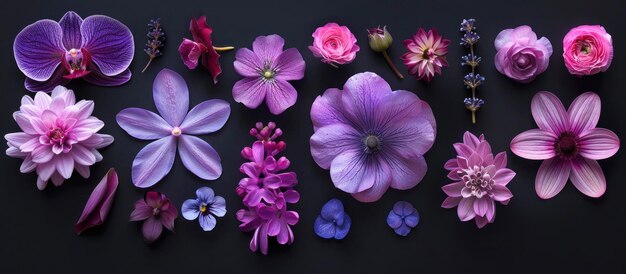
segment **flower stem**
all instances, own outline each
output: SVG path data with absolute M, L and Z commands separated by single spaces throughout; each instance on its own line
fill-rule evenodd
M 475 124 L 476 124 L 476 111 L 474 110 L 470 111 L 472 112 L 472 123 Z
M 142 73 L 146 72 L 145 71 L 149 66 L 154 58 L 152 57 L 150 57 L 149 60 L 146 65 L 141 72 Z
M 404 77 L 399 71 L 392 61 L 387 52 L 388 51 L 382 51 L 382 53 L 386 61 L 389 66 L 397 76 L 398 78 L 403 79 Z
M 214 46 L 213 45 L 213 49 L 217 51 L 225 51 L 232 50 L 235 48 L 231 46 L 218 47 Z
M 331 62 L 329 63 L 328 64 L 337 69 L 339 68 L 337 65 Z

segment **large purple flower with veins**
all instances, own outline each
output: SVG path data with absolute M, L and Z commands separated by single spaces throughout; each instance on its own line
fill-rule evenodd
M 174 161 L 177 148 L 184 166 L 200 178 L 207 180 L 214 180 L 221 176 L 222 171 L 221 160 L 215 149 L 206 142 L 194 135 L 206 134 L 214 132 L 222 128 L 230 116 L 230 107 L 228 103 L 222 100 L 216 99 L 204 101 L 189 111 L 189 94 L 187 84 L 180 75 L 170 69 L 163 69 L 156 77 L 153 84 L 153 96 L 156 107 L 161 116 L 148 110 L 137 108 L 128 108 L 121 111 L 116 117 L 118 123 L 127 133 L 136 138 L 144 140 L 156 140 L 143 148 L 134 159 L 132 167 L 132 180 L 135 186 L 145 188 L 152 186 L 162 179 L 171 169 Z
M 82 78 L 91 83 L 102 86 L 114 86 L 123 84 L 130 80 L 132 74 L 128 68 L 134 56 L 134 42 L 132 33 L 124 24 L 110 17 L 101 15 L 94 15 L 83 19 L 73 11 L 69 11 L 58 22 L 48 19 L 40 20 L 26 27 L 16 36 L 13 47 L 15 59 L 19 68 L 26 76 L 25 87 L 31 91 L 43 91 L 48 92 L 58 85 L 66 85 L 71 79 Z
M 357 200 L 364 202 L 377 201 L 389 187 L 402 190 L 409 189 L 418 184 L 426 173 L 427 166 L 423 156 L 433 145 L 436 132 L 435 120 L 431 109 L 428 104 L 409 91 L 393 91 L 386 81 L 374 73 L 367 72 L 357 74 L 348 79 L 343 90 L 333 88 L 326 90 L 324 94 L 316 99 L 312 106 L 311 117 L 315 132 L 310 140 L 312 156 L 319 166 L 325 169 L 330 169 L 330 174 L 335 187 L 353 195 Z

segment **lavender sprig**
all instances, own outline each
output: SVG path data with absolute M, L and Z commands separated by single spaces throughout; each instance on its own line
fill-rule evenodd
M 166 38 L 160 22 L 160 18 L 156 18 L 158 19 L 151 20 L 148 25 L 149 31 L 147 34 L 148 40 L 145 46 L 144 50 L 149 57 L 149 61 L 148 62 L 142 71 L 142 73 L 148 68 L 154 58 L 158 57 L 162 55 L 162 49 L 164 45 L 164 42 Z
M 482 59 L 474 54 L 474 46 L 481 37 L 476 32 L 475 19 L 462 19 L 460 30 L 463 34 L 460 44 L 470 49 L 470 53 L 462 57 L 461 66 L 471 66 L 471 72 L 464 77 L 464 86 L 472 91 L 472 98 L 464 98 L 464 103 L 467 109 L 472 112 L 472 123 L 476 124 L 476 111 L 484 104 L 484 100 L 476 97 L 476 89 L 483 84 L 486 79 L 475 71 L 481 60 Z

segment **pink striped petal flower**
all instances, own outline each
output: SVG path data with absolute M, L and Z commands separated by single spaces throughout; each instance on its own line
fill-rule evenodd
M 94 189 L 89 198 L 81 215 L 74 228 L 77 235 L 79 235 L 84 231 L 92 227 L 103 224 L 108 215 L 110 209 L 118 186 L 118 177 L 115 169 L 111 168 L 100 182 Z

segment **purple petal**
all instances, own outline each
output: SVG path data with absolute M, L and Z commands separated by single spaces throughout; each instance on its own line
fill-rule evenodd
M 397 215 L 404 216 L 408 216 L 416 212 L 416 209 L 409 203 L 405 201 L 399 201 L 394 204 L 393 209 L 393 213 L 394 211 Z
M 376 117 L 375 112 L 379 109 L 374 107 L 378 105 L 381 100 L 381 98 L 391 93 L 391 88 L 385 80 L 376 74 L 369 72 L 356 74 L 348 79 L 344 86 L 344 90 L 342 96 L 342 101 L 344 109 L 344 113 L 347 118 L 363 128 L 368 128 L 372 121 L 368 120 L 372 117 Z
M 74 169 L 74 161 L 72 157 L 70 155 L 66 154 L 60 154 L 55 157 L 54 164 L 55 162 L 57 172 L 65 179 L 69 179 Z
M 218 154 L 208 143 L 197 137 L 183 134 L 184 135 L 179 136 L 179 153 L 182 161 L 185 167 L 200 178 L 207 180 L 214 180 L 220 177 L 222 172 L 222 168 L 220 156 Z
M 387 178 L 392 176 L 389 173 L 379 170 L 377 176 L 377 178 L 371 188 L 364 191 L 351 194 L 354 198 L 361 202 L 374 202 L 380 199 L 387 190 L 389 186 L 389 182 L 379 178 Z
M 114 76 L 119 74 L 128 69 L 134 55 L 134 42 L 132 33 L 126 26 L 117 20 L 107 16 L 99 15 L 86 17 L 81 26 L 82 45 L 90 54 L 93 62 L 97 65 L 102 73 L 107 76 Z
M 463 198 L 461 197 L 447 197 L 442 204 L 442 208 L 446 208 L 449 209 L 458 206 L 460 202 Z
M 322 238 L 329 239 L 335 237 L 336 229 L 335 225 L 332 221 L 328 221 L 324 219 L 320 216 L 318 216 L 315 221 L 314 224 L 314 231 L 318 236 Z
M 587 130 L 595 128 L 599 120 L 601 109 L 600 97 L 596 93 L 590 92 L 585 92 L 577 97 L 572 103 L 568 109 L 569 121 L 571 125 L 571 129 L 574 134 L 579 134 Z
M 479 216 L 486 216 L 489 205 L 489 204 L 493 201 L 486 196 L 484 196 L 481 198 L 474 199 L 473 208 L 474 208 L 474 212 Z
M 393 210 L 389 212 L 389 213 L 386 220 L 388 225 L 389 226 L 393 229 L 399 228 L 404 223 L 402 218 L 399 215 L 395 214 Z
M 422 180 L 426 173 L 427 169 L 427 165 L 423 156 L 416 156 L 411 158 L 397 157 L 388 157 L 387 160 L 391 175 L 391 181 L 390 186 L 395 189 L 404 190 L 410 189 L 414 187 Z
M 144 200 L 145 199 L 139 199 L 134 205 L 134 209 L 130 216 L 129 221 L 136 221 L 145 220 L 150 217 L 153 216 L 153 208 L 148 205 Z
M 596 198 L 602 196 L 606 190 L 606 180 L 603 172 L 599 164 L 595 160 L 578 157 L 572 161 L 572 169 L 569 177 L 575 187 L 584 194 L 590 197 Z
M 245 77 L 260 77 L 261 72 L 264 67 L 264 64 L 255 53 L 249 49 L 245 48 L 241 48 L 237 50 L 234 63 L 234 67 L 237 73 Z
M 501 169 L 506 167 L 507 165 L 507 155 L 505 151 L 497 154 L 494 159 L 494 165 L 496 168 L 497 169 Z
M 343 222 L 344 212 L 344 208 L 342 203 L 339 199 L 333 198 L 323 205 L 320 216 L 326 220 L 331 221 L 339 221 Z
M 570 175 L 571 165 L 569 161 L 562 160 L 556 157 L 544 161 L 538 170 L 535 181 L 535 188 L 539 197 L 543 199 L 550 199 L 559 193 L 565 185 Z
M 88 200 L 81 215 L 74 228 L 75 232 L 79 235 L 85 230 L 91 227 L 101 225 L 105 220 L 108 215 L 111 206 L 118 186 L 118 177 L 116 172 L 114 169 L 110 169 L 105 176 L 96 187 L 95 187 Z
M 176 127 L 181 125 L 189 109 L 189 93 L 187 85 L 184 79 L 177 73 L 168 69 L 162 69 L 157 75 L 153 84 L 153 98 L 158 111 L 161 115 L 171 126 Z
M 467 198 L 461 200 L 457 208 L 457 212 L 458 216 L 461 221 L 466 221 L 470 220 L 476 216 L 473 205 L 474 203 L 474 199 L 472 198 Z
M 71 81 L 63 77 L 66 73 L 65 69 L 61 66 L 59 66 L 50 77 L 47 81 L 37 81 L 30 78 L 26 78 L 24 84 L 26 89 L 33 92 L 38 92 L 40 91 L 47 92 L 55 88 L 55 87 L 65 85 Z
M 344 214 L 344 219 L 342 224 L 336 224 L 335 229 L 335 233 L 334 238 L 338 240 L 344 239 L 347 235 L 350 229 L 351 225 L 351 218 L 346 214 Z
M 214 132 L 222 128 L 228 119 L 231 111 L 229 103 L 225 101 L 217 99 L 208 100 L 201 103 L 194 107 L 186 116 L 180 127 L 185 134 L 191 134 L 195 135 L 200 134 L 206 134 Z
M 471 148 L 475 150 L 480 143 L 480 141 L 475 135 L 468 131 L 466 131 L 463 136 L 463 143 Z
M 475 221 L 476 224 L 479 229 L 484 227 L 485 225 L 489 223 L 489 221 L 486 217 L 476 216 Z
M 265 99 L 267 105 L 271 113 L 275 115 L 278 115 L 282 113 L 288 108 L 292 106 L 296 103 L 298 95 L 296 90 L 291 84 L 286 81 L 280 79 L 276 79 L 272 82 L 264 83 L 267 87 Z
M 434 143 L 436 133 L 434 128 L 426 119 L 420 118 L 407 118 L 395 121 L 387 124 L 385 138 L 390 141 L 388 143 L 389 148 L 393 150 L 394 154 L 400 155 L 404 158 L 420 157 L 430 149 Z
M 509 189 L 502 185 L 497 184 L 493 186 L 493 188 L 491 192 L 493 195 L 493 199 L 496 201 L 506 201 L 512 198 L 513 196 Z
M 400 226 L 400 227 L 394 229 L 394 232 L 398 235 L 402 236 L 406 236 L 411 232 L 411 228 L 409 227 L 404 223 L 403 222 Z
M 167 206 L 163 206 L 162 209 L 160 216 L 161 216 L 161 224 L 169 230 L 174 232 L 174 222 L 178 215 L 178 213 L 175 207 L 171 204 L 169 200 L 166 201 Z
M 274 34 L 273 35 L 263 36 L 258 36 L 254 41 L 252 46 L 255 54 L 264 62 L 273 62 L 283 51 L 285 40 L 278 35 Z
M 579 139 L 580 155 L 585 158 L 596 160 L 606 159 L 614 155 L 619 150 L 620 144 L 619 137 L 613 132 L 607 129 L 599 128 L 593 128 L 593 129 L 585 131 Z
M 63 33 L 60 25 L 56 22 L 51 20 L 45 19 L 36 22 L 24 28 L 16 37 L 13 46 L 14 56 L 19 69 L 29 78 L 35 81 L 43 82 L 49 80 L 59 66 L 64 55 L 65 51 L 62 40 Z
M 197 201 L 199 200 L 193 199 L 188 199 L 183 202 L 183 204 L 181 210 L 183 217 L 187 220 L 195 220 L 200 214 L 200 210 L 199 212 L 200 206 L 200 202 Z
M 372 187 L 376 181 L 380 181 L 383 184 L 389 185 L 390 176 L 384 172 L 380 172 L 379 163 L 372 161 L 366 161 L 366 157 L 361 154 L 365 153 L 356 149 L 348 150 L 335 157 L 330 166 L 330 175 L 335 186 L 345 192 L 350 193 L 357 193 L 368 189 Z
M 447 171 L 452 171 L 458 168 L 459 168 L 459 166 L 456 158 L 452 159 L 449 159 L 444 165 L 444 169 L 449 170 Z
M 104 75 L 100 70 L 93 65 L 90 65 L 90 73 L 89 73 L 82 77 L 84 80 L 93 84 L 101 86 L 118 86 L 123 84 L 129 81 L 132 75 L 131 70 L 127 69 L 116 75 L 108 76 Z
M 545 91 L 541 91 L 534 96 L 531 103 L 531 110 L 533 117 L 539 128 L 557 135 L 569 129 L 570 125 L 568 116 L 566 111 L 560 100 L 554 94 Z
M 200 214 L 199 219 L 199 221 L 200 225 L 204 231 L 209 231 L 213 230 L 216 225 L 216 220 L 214 216 L 210 214 L 204 215 L 206 214 Z
M 62 29 L 63 36 L 62 40 L 66 50 L 77 49 L 82 49 L 82 42 L 81 27 L 83 20 L 79 15 L 72 11 L 69 11 L 60 19 L 59 24 Z
M 224 217 L 227 211 L 226 208 L 226 202 L 224 198 L 220 196 L 216 196 L 214 201 L 209 210 L 210 213 L 218 217 Z
M 501 168 L 503 169 L 498 169 L 495 173 L 495 174 L 492 179 L 494 180 L 496 184 L 500 185 L 505 186 L 515 177 L 516 173 L 510 169 L 506 168 Z
M 412 228 L 416 227 L 418 225 L 419 221 L 419 215 L 417 211 L 416 210 L 413 214 L 406 216 L 405 215 L 404 223 L 408 226 Z
M 144 140 L 153 140 L 165 137 L 171 134 L 172 128 L 168 123 L 155 113 L 144 109 L 136 108 L 128 108 L 123 110 L 116 115 L 116 120 L 119 126 L 123 129 L 130 135 L 136 138 Z
M 249 77 L 237 81 L 233 87 L 232 91 L 233 97 L 236 102 L 244 104 L 247 107 L 251 109 L 256 109 L 264 100 L 269 88 L 270 84 L 266 84 L 260 77 Z
M 513 138 L 510 145 L 511 151 L 515 154 L 523 158 L 535 160 L 543 160 L 552 158 L 556 156 L 554 148 L 556 137 L 550 132 L 539 129 L 532 129 L 519 134 Z
M 202 187 L 196 190 L 196 195 L 200 201 L 207 204 L 213 202 L 215 195 L 213 189 L 209 187 Z
M 319 128 L 328 125 L 338 123 L 345 124 L 349 124 L 349 121 L 343 116 L 343 108 L 341 100 L 342 92 L 341 90 L 334 88 L 330 88 L 325 91 L 323 95 L 317 97 L 311 108 L 310 114 L 315 132 Z
M 351 150 L 358 150 L 361 143 L 360 135 L 353 127 L 343 124 L 333 124 L 318 129 L 310 138 L 310 148 L 312 157 L 319 166 L 325 169 L 329 169 L 333 160 L 344 151 Z
M 168 136 L 153 142 L 144 147 L 137 155 L 133 161 L 131 174 L 133 183 L 136 186 L 142 188 L 146 188 L 155 184 L 168 174 L 174 162 L 176 150 L 176 139 L 172 136 Z
M 453 197 L 453 198 L 457 197 L 461 197 L 461 192 L 465 185 L 463 182 L 457 182 L 449 184 L 443 186 L 442 189 L 449 197 Z
M 295 48 L 290 48 L 281 53 L 276 59 L 273 64 L 273 70 L 277 71 L 276 75 L 276 79 L 287 81 L 294 80 L 299 80 L 304 77 L 305 67 L 305 62 L 302 57 L 299 51 Z
M 162 225 L 160 221 L 155 217 L 154 216 L 145 220 L 142 227 L 142 231 L 144 239 L 146 242 L 151 243 L 158 239 L 162 232 Z

